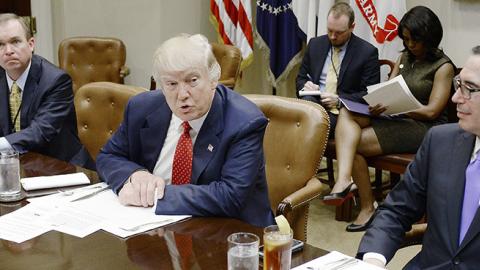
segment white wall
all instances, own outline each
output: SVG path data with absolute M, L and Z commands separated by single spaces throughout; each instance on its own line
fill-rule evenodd
M 458 67 L 462 67 L 470 54 L 471 48 L 477 45 L 480 45 L 480 33 L 479 29 L 480 21 L 480 1 L 476 0 L 417 0 L 407 0 L 407 10 L 412 7 L 418 5 L 423 5 L 428 7 L 436 13 L 442 23 L 444 34 L 441 44 L 445 52 L 453 61 Z
M 35 1 L 31 1 L 32 16 L 36 17 L 36 25 L 37 31 L 35 49 L 35 53 L 41 55 L 49 61 L 54 62 L 55 60 L 53 49 L 53 38 L 52 15 L 52 11 L 51 0 L 37 0 Z
M 131 1 L 127 0 L 84 0 L 80 1 L 58 0 L 52 0 L 53 6 L 54 36 L 53 34 L 55 57 L 57 63 L 57 48 L 60 41 L 68 37 L 77 36 L 90 36 L 113 37 L 119 38 L 125 43 L 127 50 L 127 65 L 132 73 L 125 79 L 125 83 L 149 88 L 152 63 L 152 55 L 159 44 L 168 38 L 179 33 L 203 33 L 210 39 L 215 39 L 215 33 L 208 20 L 209 8 L 209 1 L 142 0 Z
M 149 86 L 151 70 L 151 59 L 154 51 L 161 42 L 179 33 L 200 33 L 205 35 L 212 41 L 216 41 L 217 37 L 214 28 L 209 22 L 210 10 L 210 0 L 204 0 L 99 0 L 34 0 L 32 4 L 32 14 L 38 14 L 37 23 L 39 30 L 37 37 L 37 53 L 43 55 L 57 63 L 57 48 L 60 41 L 67 37 L 83 35 L 90 36 L 110 36 L 122 39 L 127 46 L 127 66 L 131 68 L 131 73 L 126 79 L 126 83 L 145 87 Z M 416 5 L 425 5 L 429 7 L 439 16 L 444 28 L 444 38 L 442 45 L 446 53 L 450 56 L 457 66 L 462 66 L 469 54 L 471 48 L 475 45 L 480 45 L 480 37 L 478 29 L 480 14 L 480 0 L 406 0 L 408 9 Z M 255 58 L 251 66 L 247 67 L 243 72 L 241 80 L 237 83 L 236 90 L 242 93 L 271 93 L 271 86 L 267 80 L 268 59 L 265 52 L 255 47 Z M 294 80 L 298 69 L 294 69 L 284 82 L 280 83 L 277 89 L 279 95 L 294 96 Z M 52 33 L 48 33 L 49 20 L 51 24 Z M 252 0 L 252 7 L 256 8 L 256 1 Z

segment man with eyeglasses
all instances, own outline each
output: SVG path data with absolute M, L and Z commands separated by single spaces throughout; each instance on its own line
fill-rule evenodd
M 380 82 L 380 69 L 378 59 L 378 50 L 370 43 L 356 36 L 352 32 L 355 26 L 353 9 L 347 3 L 339 2 L 330 8 L 327 18 L 327 35 L 313 38 L 309 41 L 296 81 L 297 97 L 320 104 L 327 110 L 330 120 L 330 137 L 333 139 L 340 102 L 339 97 L 348 99 L 362 103 L 366 103 L 362 98 L 367 92 L 366 86 Z
M 469 57 L 460 74 L 454 78 L 455 93 L 452 99 L 457 105 L 458 123 L 442 125 L 432 128 L 426 136 L 413 162 L 409 165 L 404 178 L 390 193 L 383 204 L 379 208 L 376 218 L 362 239 L 358 252 L 357 257 L 362 258 L 364 254 L 369 253 L 367 262 L 382 266 L 392 258 L 402 242 L 405 232 L 411 229 L 411 225 L 426 214 L 428 225 L 423 240 L 423 248 L 403 269 L 477 269 L 480 264 L 480 211 L 478 211 L 480 199 L 480 92 L 480 45 L 472 49 L 473 55 Z

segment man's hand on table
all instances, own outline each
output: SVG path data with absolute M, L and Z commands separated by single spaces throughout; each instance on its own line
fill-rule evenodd
M 122 188 L 119 193 L 119 197 L 120 203 L 124 205 L 128 205 L 148 207 L 154 205 L 155 199 L 155 190 L 157 194 L 156 199 L 162 199 L 164 195 L 165 185 L 165 181 L 160 177 L 153 175 L 146 171 L 137 171 L 132 174 L 127 182 Z

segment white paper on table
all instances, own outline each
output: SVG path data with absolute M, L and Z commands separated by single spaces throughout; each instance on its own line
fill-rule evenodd
M 180 221 L 191 216 L 188 215 L 156 215 L 154 212 L 155 206 L 147 208 L 130 206 L 125 206 L 120 203 L 117 195 L 111 190 L 107 190 L 94 195 L 94 196 L 77 201 L 71 202 L 74 198 L 96 191 L 98 187 L 106 187 L 104 182 L 93 185 L 72 190 L 73 194 L 69 196 L 61 193 L 51 195 L 37 198 L 30 198 L 27 200 L 33 204 L 45 207 L 50 207 L 55 214 L 50 215 L 47 221 L 50 225 L 54 225 L 53 229 L 80 237 L 83 237 L 99 229 L 102 229 L 123 238 L 159 227 Z M 138 225 L 144 225 L 135 230 L 128 230 Z M 82 230 L 82 226 L 86 227 Z
M 43 205 L 33 205 L 29 204 L 15 211 L 0 217 L 0 238 L 18 243 L 20 243 L 38 236 L 51 230 L 49 226 L 43 222 L 43 219 L 50 214 L 50 209 L 42 206 Z
M 22 178 L 20 181 L 23 187 L 27 191 L 41 189 L 70 186 L 84 184 L 88 184 L 91 182 L 85 174 L 80 172 L 81 173 L 66 174 L 62 175 L 48 176 L 43 176 L 26 178 Z
M 404 113 L 415 110 L 421 108 L 422 104 L 414 97 L 407 85 L 401 74 L 392 79 L 378 84 L 372 85 L 367 87 L 368 93 L 367 95 L 363 96 L 363 98 L 370 106 L 374 106 L 380 104 L 388 108 L 383 114 L 392 115 Z
M 65 205 L 73 200 L 86 195 L 94 193 L 100 189 L 107 187 L 106 183 L 101 182 L 96 184 L 86 186 L 74 189 L 71 189 L 64 193 L 60 192 L 46 196 L 40 197 L 35 197 L 27 198 L 27 201 L 34 203 L 39 203 L 49 205 L 54 205 L 60 207 Z M 107 192 L 112 192 L 110 191 L 104 191 Z
M 75 236 L 82 238 L 101 229 L 101 225 L 104 221 L 104 218 L 96 214 L 91 212 L 84 209 L 79 209 L 68 204 L 59 209 L 53 214 L 49 216 L 44 221 L 54 230 Z
M 120 203 L 117 196 L 112 190 L 100 193 L 90 198 L 71 203 L 71 207 L 76 207 L 80 209 L 87 210 L 95 214 L 104 218 L 104 222 L 101 226 L 102 229 L 123 238 L 162 226 L 177 222 L 190 217 L 189 215 L 157 215 L 152 211 L 152 207 L 144 208 L 145 207 L 125 206 Z M 142 224 L 147 224 L 133 231 L 120 229 L 123 228 L 131 228 Z
M 340 269 L 334 266 L 338 265 L 333 262 L 346 258 L 353 258 L 349 256 L 336 251 L 333 251 L 325 255 L 308 262 L 294 268 L 291 270 L 317 270 Z M 341 268 L 343 270 L 378 270 L 385 269 L 369 264 L 357 259 L 355 263 L 346 265 Z

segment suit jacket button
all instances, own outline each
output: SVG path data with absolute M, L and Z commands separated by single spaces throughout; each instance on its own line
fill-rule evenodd
M 455 265 L 459 265 L 460 263 L 460 259 L 458 258 L 454 258 L 453 263 Z

